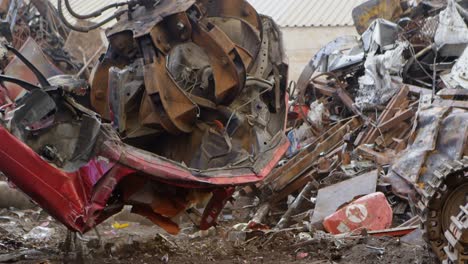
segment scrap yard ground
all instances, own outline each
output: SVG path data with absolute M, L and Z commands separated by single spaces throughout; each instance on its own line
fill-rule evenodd
M 358 0 L 354 1 L 304 0 L 134 0 L 130 1 L 32 0 L 0 0 L 0 263 L 301 263 L 324 264 L 345 263 L 468 264 L 468 0 Z M 287 27 L 319 27 L 315 35 L 337 26 L 353 31 L 324 44 L 312 58 L 295 58 L 288 62 L 289 47 L 303 47 L 309 44 L 293 45 L 299 32 L 311 32 Z M 349 10 L 324 26 L 335 10 Z M 260 15 L 254 6 L 272 14 Z M 296 63 L 310 60 L 303 69 Z
M 335 238 L 324 233 L 316 234 L 314 239 L 301 238 L 300 231 L 285 231 L 258 235 L 248 241 L 229 239 L 229 235 L 235 222 L 223 222 L 214 230 L 201 234 L 190 227 L 183 229 L 182 234 L 175 236 L 170 236 L 160 229 L 147 223 L 132 222 L 124 221 L 130 226 L 118 229 L 113 227 L 114 221 L 107 222 L 99 226 L 100 243 L 95 233 L 91 232 L 77 240 L 84 250 L 80 258 L 75 250 L 65 256 L 64 244 L 67 231 L 64 227 L 39 209 L 25 211 L 15 210 L 3 210 L 0 225 L 1 246 L 0 251 L 0 261 L 10 263 L 142 263 L 238 263 L 242 264 L 253 263 L 312 263 L 317 264 L 340 263 L 438 263 L 422 241 L 409 243 L 388 237 L 377 238 L 369 236 L 363 236 L 351 238 Z M 43 229 L 35 233 L 37 237 L 27 235 L 29 231 L 39 226 Z

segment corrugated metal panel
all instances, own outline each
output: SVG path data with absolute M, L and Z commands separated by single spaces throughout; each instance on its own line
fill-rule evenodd
M 352 9 L 367 0 L 248 0 L 257 10 L 260 13 L 270 16 L 282 27 L 302 27 L 351 26 L 354 24 L 351 16 Z M 125 0 L 69 0 L 75 12 L 82 14 L 86 14 L 103 7 L 111 3 L 120 2 Z M 110 15 L 115 11 L 115 8 L 104 13 L 104 15 L 101 19 Z M 72 16 L 65 12 L 66 16 L 71 22 L 75 21 Z M 56 6 L 57 6 L 57 0 L 49 0 Z M 95 19 L 92 21 L 96 22 L 100 19 Z
M 84 14 L 88 14 L 102 8 L 107 5 L 119 2 L 123 2 L 123 0 L 104 0 L 106 1 L 100 0 L 69 0 L 71 6 L 74 12 L 84 15 Z M 96 19 L 90 19 L 94 22 L 98 22 L 104 19 L 113 14 L 118 9 L 114 8 L 104 12 L 102 16 Z M 62 0 L 62 7 L 64 10 L 64 14 L 67 19 L 73 24 L 77 21 L 66 11 L 66 9 L 64 4 Z M 48 0 L 57 8 L 58 0 Z M 114 22 L 109 23 L 105 27 L 111 26 Z
M 354 7 L 366 1 L 367 0 L 248 0 L 257 10 L 260 13 L 270 16 L 282 27 L 316 27 L 339 26 L 350 26 L 354 25 L 351 14 Z

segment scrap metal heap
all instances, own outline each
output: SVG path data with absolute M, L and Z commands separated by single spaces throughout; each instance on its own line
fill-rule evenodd
M 64 49 L 65 41 L 68 37 L 70 31 L 60 20 L 57 11 L 50 1 L 44 0 L 34 0 L 30 1 L 16 0 L 2 0 L 0 3 L 0 43 L 10 42 L 15 48 L 20 49 L 31 37 L 40 47 L 41 51 L 45 53 L 52 62 L 64 72 L 77 72 L 81 66 L 79 62 L 74 58 Z M 6 65 L 14 56 L 8 57 L 3 46 L 0 50 L 0 63 L 2 72 Z
M 426 240 L 440 259 L 448 263 L 464 263 L 468 258 L 468 200 L 468 111 L 468 1 L 428 1 L 371 0 L 355 8 L 352 14 L 360 37 L 343 36 L 323 47 L 305 68 L 290 99 L 286 92 L 288 67 L 279 29 L 271 19 L 260 15 L 244 0 L 136 0 L 109 5 L 91 14 L 76 14 L 68 0 L 59 0 L 57 13 L 64 25 L 76 31 L 87 32 L 116 19 L 117 23 L 106 31 L 109 44 L 91 73 L 90 88 L 75 76 L 62 75 L 42 59 L 37 68 L 11 46 L 5 44 L 5 50 L 16 57 L 4 72 L 20 72 L 29 67 L 28 79 L 0 75 L 1 88 L 10 96 L 0 108 L 0 168 L 15 185 L 73 231 L 86 232 L 127 205 L 132 205 L 132 212 L 143 215 L 173 234 L 179 232 L 178 219 L 183 212 L 202 230 L 211 227 L 238 185 L 248 185 L 239 193 L 258 197 L 259 208 L 245 229 L 266 229 L 269 225 L 269 211 L 278 230 L 306 220 L 309 225 L 335 234 L 360 232 L 366 228 L 371 235 L 404 235 L 415 230 L 420 222 Z M 78 20 L 95 18 L 111 8 L 119 8 L 115 14 L 89 26 L 73 25 L 64 18 L 64 9 Z M 27 39 L 22 51 L 34 50 L 34 43 Z M 84 96 L 89 97 L 89 104 L 76 101 Z M 17 92 L 18 85 L 26 91 Z
M 429 1 L 371 0 L 354 9 L 353 16 L 360 37 L 350 36 L 339 37 L 322 48 L 307 65 L 299 79 L 289 114 L 289 136 L 291 144 L 286 161 L 262 182 L 244 189 L 244 193 L 253 194 L 260 198 L 260 205 L 249 226 L 257 227 L 266 222 L 269 210 L 282 216 L 273 220 L 278 228 L 284 228 L 307 219 L 314 226 L 332 233 L 346 233 L 365 228 L 376 234 L 401 234 L 414 229 L 413 225 L 421 219 L 424 236 L 440 259 L 452 263 L 466 263 L 468 243 L 466 228 L 468 180 L 467 160 L 462 158 L 468 154 L 468 81 L 468 52 L 467 1 Z M 375 208 L 387 208 L 384 201 L 378 207 L 376 195 L 367 196 L 365 201 L 356 198 L 377 190 L 385 193 L 393 209 L 394 225 L 386 212 Z M 285 212 L 286 198 L 291 195 L 296 198 L 288 204 Z M 358 219 L 351 211 L 361 209 Z M 381 230 L 383 223 L 394 229 Z M 351 203 L 350 207 L 340 210 L 344 203 Z
M 109 42 L 108 49 L 92 72 L 89 95 L 92 106 L 87 107 L 77 103 L 73 97 L 87 93 L 82 83 L 66 75 L 46 78 L 11 46 L 6 47 L 31 69 L 38 81 L 39 85 L 2 75 L 0 79 L 1 83 L 15 83 L 28 91 L 12 103 L 2 106 L 0 134 L 2 141 L 0 156 L 0 168 L 12 182 L 52 215 L 73 231 L 86 232 L 127 205 L 132 205 L 132 212 L 143 215 L 173 234 L 179 231 L 177 223 L 178 216 L 185 212 L 199 228 L 206 229 L 214 225 L 221 210 L 232 194 L 235 186 L 258 182 L 268 174 L 287 150 L 289 143 L 284 132 L 287 106 L 286 93 L 288 65 L 283 50 L 280 30 L 270 18 L 261 16 L 244 0 L 217 1 L 193 0 L 141 0 L 112 5 L 88 15 L 76 14 L 67 0 L 64 7 L 78 19 L 91 18 L 110 8 L 121 7 L 114 15 L 100 23 L 88 27 L 72 25 L 63 17 L 63 2 L 59 0 L 58 11 L 63 23 L 77 31 L 88 31 L 116 18 L 118 22 L 106 31 Z M 204 211 L 200 213 L 196 205 L 201 205 Z

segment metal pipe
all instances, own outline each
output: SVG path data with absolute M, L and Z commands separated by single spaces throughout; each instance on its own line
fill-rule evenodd
M 83 15 L 81 14 L 76 13 L 71 6 L 69 0 L 64 0 L 66 8 L 71 15 L 76 18 L 79 19 L 83 20 L 84 19 L 94 18 L 102 15 L 103 12 L 107 10 L 113 8 L 115 8 L 129 4 L 126 2 L 115 3 L 104 7 L 92 13 Z
M 8 82 L 16 84 L 20 86 L 28 91 L 31 91 L 37 89 L 41 89 L 41 88 L 35 85 L 25 81 L 11 77 L 3 75 L 0 75 L 0 82 Z
M 258 86 L 265 89 L 271 90 L 273 87 L 275 83 L 273 81 L 269 81 L 264 79 L 256 78 L 257 77 L 248 76 L 246 80 L 246 82 L 245 86 L 249 87 L 252 86 Z
M 72 25 L 64 16 L 63 13 L 62 4 L 62 0 L 58 0 L 58 14 L 62 22 L 69 28 L 75 31 L 81 32 L 85 33 L 98 28 L 104 25 L 112 20 L 117 18 L 124 14 L 127 11 L 121 10 L 123 11 L 118 12 L 104 20 L 92 26 L 87 27 L 77 26 Z
M 11 52 L 27 66 L 33 73 L 38 80 L 40 84 L 43 88 L 50 86 L 50 84 L 45 76 L 27 59 L 17 50 L 13 47 L 8 44 L 4 46 Z

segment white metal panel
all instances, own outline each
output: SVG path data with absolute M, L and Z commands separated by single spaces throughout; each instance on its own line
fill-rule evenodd
M 248 0 L 257 10 L 260 13 L 270 16 L 282 27 L 323 27 L 346 26 L 350 26 L 354 25 L 351 14 L 353 8 L 366 1 L 367 0 Z

